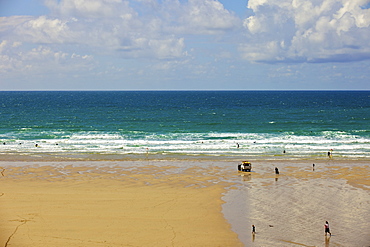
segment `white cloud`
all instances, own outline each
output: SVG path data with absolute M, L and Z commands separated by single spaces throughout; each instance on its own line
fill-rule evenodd
M 262 26 L 265 22 L 264 19 L 266 18 L 262 17 L 258 18 L 255 16 L 250 16 L 244 21 L 243 25 L 253 34 L 264 32 L 268 31 L 267 30 L 267 25 Z
M 117 16 L 120 11 L 130 11 L 130 7 L 128 5 L 128 1 L 112 0 L 60 0 L 62 1 L 54 0 L 45 0 L 46 5 L 52 10 L 54 15 L 63 16 L 74 16 L 80 18 L 108 18 Z
M 150 57 L 162 59 L 181 57 L 185 46 L 183 38 L 163 33 L 162 24 L 158 18 L 147 19 L 140 17 L 138 13 L 129 6 L 128 1 L 110 0 L 78 1 L 64 0 L 60 1 L 48 0 L 47 4 L 52 10 L 52 16 L 27 17 L 13 16 L 0 18 L 0 36 L 5 40 L 0 40 L 1 44 L 0 53 L 2 60 L 1 71 L 21 70 L 23 68 L 34 68 L 44 61 L 56 60 L 67 63 L 73 60 L 65 60 L 67 53 L 77 53 L 81 48 L 89 53 L 117 55 L 124 57 Z M 3 48 L 6 42 L 14 45 L 8 45 L 6 55 Z M 35 50 L 35 45 L 42 45 L 43 50 Z M 52 54 L 52 50 L 62 51 Z
M 24 24 L 19 26 L 15 29 L 15 33 L 25 41 L 33 43 L 62 43 L 70 41 L 73 41 L 73 36 L 68 26 L 66 21 L 61 21 L 63 20 L 53 18 L 53 19 L 48 18 L 44 16 L 39 17 L 34 19 L 24 23 Z
M 236 60 L 238 55 L 247 60 L 271 63 L 280 62 L 314 62 L 362 60 L 370 58 L 370 45 L 368 41 L 370 21 L 369 9 L 360 8 L 370 0 L 249 0 L 248 7 L 255 14 L 243 20 L 216 0 L 43 0 L 50 9 L 50 14 L 43 16 L 20 16 L 0 17 L 0 72 L 25 73 L 29 71 L 54 75 L 50 72 L 61 73 L 72 70 L 77 75 L 99 74 L 104 75 L 109 74 L 109 68 L 118 68 L 116 76 L 131 75 L 134 79 L 140 70 L 144 70 L 146 78 L 154 78 L 158 70 L 173 73 L 171 79 L 179 77 L 179 70 L 183 71 L 183 77 L 200 75 L 204 78 L 229 66 L 253 66 Z M 148 71 L 141 65 L 147 64 Z
M 0 37 L 5 38 L 3 37 L 8 34 L 6 33 L 13 29 L 19 25 L 28 21 L 34 19 L 34 17 L 28 16 L 13 16 L 9 17 L 0 17 L 0 33 L 4 33 Z
M 223 5 L 219 2 L 214 0 L 205 0 L 201 1 L 197 0 L 189 0 L 189 2 L 183 5 L 181 9 L 182 9 L 179 19 L 182 25 L 186 28 L 187 32 L 194 33 L 212 34 L 221 31 L 229 30 L 234 28 L 239 25 L 240 20 L 229 11 L 225 9 Z
M 149 45 L 155 53 L 159 58 L 172 58 L 173 56 L 178 57 L 182 56 L 184 45 L 184 39 L 169 39 L 165 40 L 150 40 Z
M 35 74 L 38 71 L 47 71 L 51 72 L 60 71 L 73 70 L 77 71 L 82 68 L 88 68 L 96 65 L 92 55 L 72 54 L 58 50 L 54 50 L 47 46 L 41 45 L 31 48 L 27 51 L 23 51 L 21 46 L 18 44 L 12 43 L 5 40 L 0 43 L 0 73 L 10 72 L 21 73 L 19 74 L 26 73 L 32 70 Z M 73 64 L 73 66 L 69 66 L 69 64 Z
M 370 43 L 367 41 L 370 36 L 370 9 L 360 8 L 370 1 L 366 0 L 325 0 L 321 1 L 311 0 L 250 0 L 248 4 L 248 8 L 252 9 L 255 15 L 245 19 L 243 24 L 248 34 L 249 40 L 240 46 L 240 50 L 243 54 L 243 57 L 248 60 L 266 62 L 322 62 L 359 60 L 370 59 Z
M 3 40 L 0 44 L 0 55 L 5 48 L 8 42 L 5 40 Z
M 59 51 L 68 54 L 78 53 L 81 49 L 88 54 L 107 55 L 118 56 L 124 58 L 131 58 L 178 59 L 187 59 L 186 42 L 183 36 L 200 34 L 209 35 L 220 35 L 241 25 L 241 21 L 231 12 L 225 9 L 219 1 L 213 0 L 190 0 L 186 1 L 172 0 L 161 1 L 154 0 L 44 0 L 45 4 L 51 11 L 50 15 L 44 16 L 23 16 L 0 17 L 0 37 L 12 43 L 7 49 L 13 49 L 13 53 L 4 54 L 4 49 L 0 49 L 0 55 L 5 55 L 9 57 L 8 62 L 13 62 L 14 66 L 8 65 L 7 69 L 13 68 L 21 69 L 19 65 L 27 61 L 31 65 L 31 60 L 24 56 L 32 56 L 39 64 L 41 57 L 47 61 L 53 58 L 62 61 L 66 56 L 59 52 L 54 57 L 51 53 Z M 43 47 L 43 49 L 35 51 L 33 47 Z

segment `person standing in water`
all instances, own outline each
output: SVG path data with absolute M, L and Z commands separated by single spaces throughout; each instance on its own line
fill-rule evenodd
M 325 235 L 326 237 L 329 232 L 330 236 L 331 236 L 331 234 L 329 224 L 327 220 L 324 226 L 325 230 Z

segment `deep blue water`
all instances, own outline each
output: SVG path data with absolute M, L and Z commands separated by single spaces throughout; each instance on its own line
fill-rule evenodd
M 0 141 L 6 145 L 0 145 L 0 153 L 11 152 L 23 153 L 32 152 L 72 152 L 128 154 L 156 153 L 186 155 L 244 155 L 248 156 L 277 155 L 286 150 L 286 155 L 301 156 L 321 156 L 331 149 L 336 156 L 360 158 L 370 157 L 370 91 L 364 91 L 162 91 L 112 91 L 86 91 L 82 92 L 0 92 Z

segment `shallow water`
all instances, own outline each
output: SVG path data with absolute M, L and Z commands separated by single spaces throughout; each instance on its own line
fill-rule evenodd
M 260 165 L 264 167 L 255 168 L 256 173 L 252 173 L 245 176 L 238 176 L 236 190 L 228 191 L 223 199 L 227 202 L 223 205 L 223 212 L 242 242 L 247 246 L 358 246 L 370 246 L 370 191 L 353 187 L 347 183 L 345 179 L 311 178 L 302 178 L 285 174 L 284 164 L 278 163 L 280 170 L 280 175 L 273 175 L 273 165 Z M 303 169 L 308 172 L 331 173 L 331 167 L 316 166 L 316 171 L 302 167 L 306 164 L 298 164 L 295 169 Z M 331 228 L 332 236 L 328 238 L 324 236 L 324 221 L 329 221 Z M 251 224 L 256 225 L 256 235 L 251 234 Z

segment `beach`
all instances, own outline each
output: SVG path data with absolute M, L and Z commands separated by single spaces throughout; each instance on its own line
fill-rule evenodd
M 7 246 L 211 246 L 370 246 L 370 166 L 367 160 L 339 160 L 331 159 L 305 160 L 276 160 L 252 159 L 252 173 L 241 173 L 235 168 L 239 161 L 213 158 L 203 159 L 150 159 L 124 160 L 102 159 L 56 160 L 19 157 L 14 162 L 5 157 L 0 163 L 1 175 L 0 210 L 0 246 Z M 324 237 L 324 221 L 329 221 L 332 237 Z M 256 234 L 251 233 L 251 224 L 256 225 Z M 280 175 L 274 173 L 274 167 L 279 167 Z
M 171 246 L 188 247 L 265 247 L 315 246 L 336 247 L 370 247 L 370 172 L 369 91 L 227 91 L 28 91 L 0 92 L 1 116 L 0 145 L 0 246 L 29 247 L 69 246 L 74 247 L 117 247 L 121 246 L 136 247 Z M 238 172 L 237 165 L 246 160 L 252 163 L 251 173 Z M 324 236 L 324 226 L 328 220 L 332 236 Z M 257 232 L 252 235 L 252 224 Z

